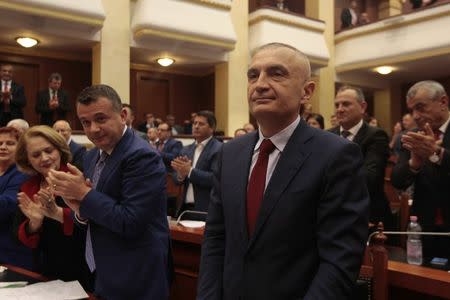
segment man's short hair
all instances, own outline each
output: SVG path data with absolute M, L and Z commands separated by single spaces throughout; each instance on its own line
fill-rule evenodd
M 53 73 L 49 76 L 48 81 L 49 82 L 53 81 L 54 80 L 58 81 L 62 81 L 62 77 L 61 74 L 54 72 L 56 73 Z
M 168 131 L 172 132 L 170 131 L 172 131 L 172 126 L 166 122 L 161 122 L 163 123 L 158 124 L 158 127 L 162 125 L 167 125 L 168 127 Z
M 310 63 L 308 58 L 303 52 L 292 46 L 287 44 L 276 42 L 271 43 L 265 44 L 257 48 L 252 52 L 251 56 L 252 58 L 258 53 L 263 50 L 272 49 L 282 48 L 286 48 L 291 50 L 295 52 L 304 65 L 304 72 L 305 78 L 306 80 L 310 79 L 311 75 L 311 68 Z
M 425 81 L 421 81 L 414 84 L 408 91 L 406 97 L 407 100 L 413 98 L 420 89 L 423 89 L 427 91 L 432 101 L 439 100 L 442 96 L 446 96 L 447 94 L 443 86 L 438 82 L 431 80 L 427 80 Z
M 102 84 L 94 85 L 87 87 L 81 91 L 77 98 L 77 102 L 84 105 L 88 105 L 97 101 L 101 97 L 107 98 L 112 104 L 113 110 L 119 113 L 122 111 L 122 102 L 119 95 L 117 93 L 112 87 Z
M 365 102 L 365 98 L 362 89 L 359 88 L 354 86 L 349 85 L 345 85 L 341 87 L 340 87 L 337 92 L 336 94 L 340 93 L 346 90 L 351 90 L 355 91 L 356 95 L 356 97 L 357 101 L 361 103 L 361 102 Z
M 198 111 L 196 116 L 199 117 L 197 116 L 205 117 L 207 120 L 209 126 L 215 131 L 217 123 L 215 115 L 211 111 L 205 110 L 202 111 Z
M 131 116 L 134 116 L 134 114 L 135 116 L 134 111 L 131 105 L 126 103 L 123 103 L 122 106 L 122 108 L 128 108 L 131 114 Z
M 24 131 L 27 131 L 25 130 L 29 129 L 29 124 L 26 120 L 22 119 L 13 119 L 7 123 L 7 127 L 14 127 L 14 125 L 18 126 L 20 128 Z

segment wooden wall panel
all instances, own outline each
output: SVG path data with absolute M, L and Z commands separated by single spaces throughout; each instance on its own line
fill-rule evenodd
M 164 119 L 167 114 L 174 114 L 177 124 L 182 124 L 183 120 L 190 118 L 190 113 L 205 109 L 214 111 L 214 74 L 203 76 L 195 76 L 165 73 L 160 72 L 131 70 L 130 79 L 131 86 L 130 91 L 130 103 L 135 111 L 136 119 L 134 125 L 137 126 L 144 121 L 144 117 L 146 113 L 152 113 L 157 117 Z
M 81 129 L 81 126 L 76 116 L 75 107 L 76 96 L 82 89 L 91 84 L 91 62 L 72 61 L 57 59 L 19 55 L 4 53 L 0 53 L 0 61 L 11 63 L 14 67 L 14 80 L 24 86 L 27 99 L 27 104 L 24 112 L 26 120 L 32 125 L 38 124 L 39 118 L 35 112 L 36 95 L 39 90 L 48 88 L 48 78 L 51 73 L 56 72 L 60 73 L 63 77 L 62 86 L 69 94 L 69 99 L 72 111 L 68 114 L 67 118 L 74 129 Z

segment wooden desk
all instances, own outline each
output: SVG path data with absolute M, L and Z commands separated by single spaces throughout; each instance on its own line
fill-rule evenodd
M 398 300 L 406 299 L 423 300 L 435 300 L 450 299 L 450 273 L 440 270 L 393 261 L 389 260 L 388 268 L 389 299 Z M 171 222 L 170 227 L 171 232 L 175 271 L 175 280 L 171 292 L 170 300 L 184 300 L 195 299 L 200 259 L 201 247 L 204 229 L 190 229 L 180 226 L 176 226 L 174 222 Z
M 201 245 L 203 238 L 204 229 L 191 229 L 176 225 L 175 222 L 171 222 L 170 226 L 175 274 L 174 281 L 172 285 L 170 299 L 194 300 L 196 296 L 197 284 L 200 261 Z
M 388 279 L 390 294 L 390 299 L 440 299 L 450 299 L 450 274 L 446 271 L 440 270 L 393 261 L 388 261 Z

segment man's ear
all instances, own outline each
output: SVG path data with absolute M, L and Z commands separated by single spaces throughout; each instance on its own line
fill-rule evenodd
M 120 113 L 121 118 L 123 123 L 127 122 L 126 121 L 127 115 L 127 110 L 124 108 L 123 107 Z
M 304 88 L 304 95 L 302 98 L 302 103 L 308 102 L 311 98 L 314 92 L 315 88 L 315 82 L 313 81 L 307 81 L 304 85 L 303 90 Z
M 443 95 L 440 100 L 442 107 L 443 112 L 445 110 L 449 107 L 449 100 L 448 96 L 444 95 Z
M 360 103 L 363 113 L 365 113 L 367 109 L 367 102 L 363 101 Z

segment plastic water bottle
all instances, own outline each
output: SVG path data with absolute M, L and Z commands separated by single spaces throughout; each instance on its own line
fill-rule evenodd
M 408 234 L 407 243 L 407 262 L 410 264 L 421 265 L 423 260 L 422 251 L 422 245 L 421 236 L 416 234 Z M 412 233 L 415 232 L 420 232 L 422 231 L 421 227 L 417 221 L 417 216 L 410 216 L 410 222 L 408 225 L 407 231 Z

